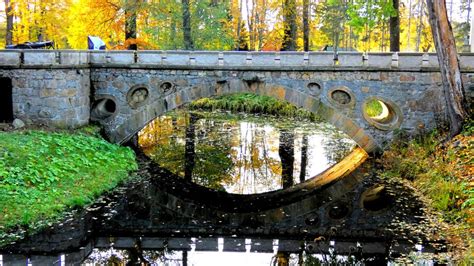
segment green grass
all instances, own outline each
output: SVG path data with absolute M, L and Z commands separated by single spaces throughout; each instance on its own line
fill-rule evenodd
M 382 112 L 382 107 L 381 103 L 377 100 L 370 100 L 365 107 L 365 111 L 369 117 L 375 117 L 381 114 Z
M 472 259 L 474 248 L 474 243 L 469 243 L 471 234 L 474 230 L 474 187 L 472 166 L 474 162 L 474 138 L 473 134 L 474 124 L 472 120 L 466 123 L 463 132 L 446 144 L 442 144 L 443 136 L 435 131 L 428 135 L 411 140 L 400 140 L 384 153 L 381 160 L 384 166 L 380 172 L 380 176 L 391 178 L 403 178 L 409 180 L 413 186 L 425 196 L 430 206 L 441 214 L 440 218 L 449 225 L 449 232 L 444 232 L 449 239 L 457 241 L 454 246 L 466 246 L 467 250 L 465 259 Z
M 0 245 L 12 240 L 11 233 L 15 231 L 33 231 L 45 223 L 60 218 L 62 213 L 70 208 L 83 206 L 90 203 L 103 192 L 111 189 L 128 177 L 129 172 L 137 169 L 134 153 L 130 149 L 111 144 L 102 139 L 82 134 L 57 133 L 37 131 L 22 131 L 20 132 L 0 132 Z M 87 128 L 84 132 L 89 132 L 94 129 Z
M 280 115 L 308 119 L 315 121 L 321 119 L 315 114 L 286 102 L 267 96 L 262 96 L 250 93 L 236 93 L 216 97 L 214 98 L 205 98 L 192 102 L 189 106 L 190 109 L 218 110 L 227 110 L 235 112 L 260 113 L 274 115 Z

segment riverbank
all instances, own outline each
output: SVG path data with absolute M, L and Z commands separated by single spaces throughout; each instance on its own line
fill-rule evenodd
M 137 166 L 134 153 L 128 148 L 111 144 L 94 134 L 94 130 L 86 129 L 70 132 L 48 132 L 40 130 L 29 130 L 0 132 L 0 246 L 15 239 L 19 238 L 26 233 L 31 233 L 60 219 L 65 212 L 73 208 L 82 207 L 93 202 L 100 195 L 104 192 L 112 189 L 119 183 L 125 181 L 129 176 L 129 172 L 136 170 Z
M 465 124 L 463 132 L 448 142 L 443 143 L 444 134 L 436 131 L 429 133 L 411 140 L 408 140 L 402 136 L 384 153 L 380 160 L 383 167 L 379 171 L 380 176 L 384 178 L 401 178 L 419 192 L 420 196 L 432 210 L 437 219 L 445 224 L 445 230 L 439 233 L 449 242 L 448 250 L 456 260 L 469 265 L 474 259 L 474 242 L 473 238 L 474 230 L 474 121 L 470 120 Z

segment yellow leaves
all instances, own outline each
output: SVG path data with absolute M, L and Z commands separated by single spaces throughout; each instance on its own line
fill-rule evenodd
M 69 19 L 65 14 L 71 2 L 70 0 L 12 0 L 12 13 L 15 17 L 14 30 L 13 29 L 14 43 L 20 43 L 28 41 L 49 40 L 53 40 L 61 49 L 65 41 L 65 37 L 64 35 L 65 27 L 68 23 Z

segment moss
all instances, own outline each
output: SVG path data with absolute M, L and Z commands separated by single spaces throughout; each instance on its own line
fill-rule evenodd
M 365 107 L 366 108 L 365 111 L 369 117 L 375 117 L 381 114 L 383 109 L 381 103 L 377 100 L 370 100 Z
M 80 207 L 90 203 L 103 192 L 111 189 L 129 176 L 129 172 L 137 169 L 134 154 L 130 149 L 111 144 L 102 139 L 82 134 L 59 133 L 39 131 L 23 131 L 21 132 L 0 132 L 0 240 L 0 245 L 11 239 L 9 233 L 21 228 L 28 232 L 38 229 L 38 224 L 57 219 L 67 210 L 76 207 Z M 87 128 L 84 132 L 94 132 L 93 128 Z
M 320 119 L 318 115 L 297 107 L 291 104 L 274 98 L 269 96 L 262 96 L 250 93 L 236 93 L 216 97 L 214 98 L 205 98 L 192 102 L 189 106 L 190 109 L 218 110 L 227 110 L 235 112 L 260 113 L 274 115 L 280 115 L 305 119 L 309 119 L 313 121 L 319 121 Z

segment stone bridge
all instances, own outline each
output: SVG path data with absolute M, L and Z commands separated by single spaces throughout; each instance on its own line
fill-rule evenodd
M 193 51 L 79 51 L 57 50 L 3 50 L 0 57 L 0 80 L 1 106 L 10 110 L 1 110 L 0 121 L 20 118 L 28 123 L 62 127 L 76 127 L 88 124 L 90 120 L 97 121 L 102 125 L 111 141 L 121 143 L 127 141 L 149 122 L 163 113 L 200 98 L 237 92 L 251 92 L 284 100 L 317 114 L 344 132 L 368 152 L 384 147 L 398 132 L 403 131 L 413 134 L 434 128 L 446 119 L 445 106 L 437 57 L 433 54 L 411 53 L 339 53 L 336 61 L 332 52 L 215 52 Z M 459 56 L 467 92 L 472 94 L 474 86 L 474 54 L 463 54 Z M 365 107 L 373 101 L 380 101 L 383 111 L 381 116 L 369 116 Z

